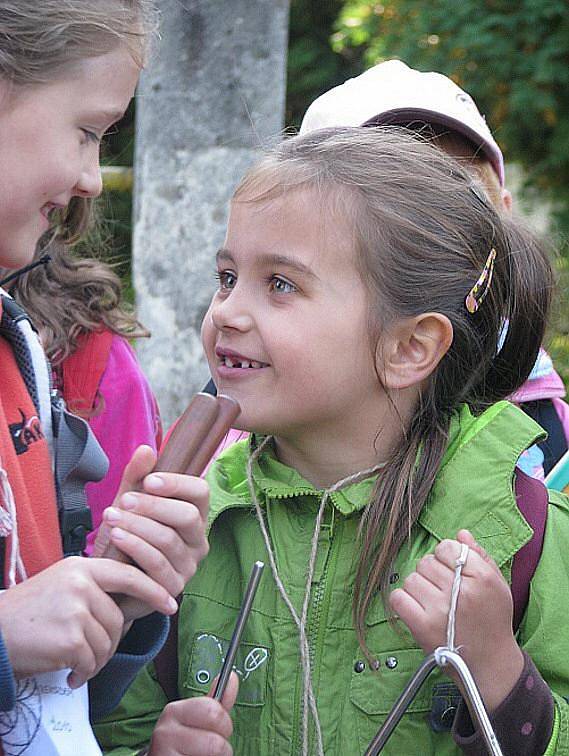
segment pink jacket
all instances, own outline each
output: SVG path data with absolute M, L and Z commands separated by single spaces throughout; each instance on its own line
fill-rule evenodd
M 103 411 L 89 419 L 90 426 L 109 459 L 109 471 L 105 478 L 97 483 L 90 483 L 86 485 L 87 500 L 92 512 L 94 530 L 89 534 L 87 552 L 91 552 L 97 529 L 101 521 L 103 510 L 113 502 L 125 467 L 138 447 L 145 444 L 156 450 L 161 443 L 161 425 L 157 402 L 140 367 L 133 349 L 125 338 L 114 334 L 107 364 L 99 385 L 99 393 L 103 400 Z

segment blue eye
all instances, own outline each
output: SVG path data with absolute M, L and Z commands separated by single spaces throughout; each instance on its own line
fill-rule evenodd
M 233 289 L 237 280 L 237 276 L 233 272 L 229 271 L 220 271 L 215 273 L 215 276 L 219 283 L 219 288 L 225 290 L 229 290 Z
M 293 284 L 285 279 L 278 276 L 272 276 L 269 280 L 269 289 L 274 292 L 280 294 L 289 294 L 293 293 L 297 291 L 297 287 Z

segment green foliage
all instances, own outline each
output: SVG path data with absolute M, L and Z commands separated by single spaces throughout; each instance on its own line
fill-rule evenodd
M 490 0 L 432 0 L 428 3 L 415 0 L 348 0 L 344 4 L 331 40 L 332 48 L 342 55 L 349 51 L 359 59 L 362 69 L 388 58 L 399 58 L 417 69 L 442 71 L 469 92 L 486 115 L 508 161 L 519 162 L 525 169 L 528 184 L 554 203 L 554 211 L 564 235 L 569 233 L 569 53 L 569 17 L 566 0 Z
M 330 0 L 326 2 L 319 0 L 291 0 L 287 78 L 287 91 L 285 124 L 290 128 L 298 128 L 306 109 L 312 100 L 320 94 L 348 78 L 361 72 L 361 63 L 356 55 L 353 61 L 349 52 L 339 54 L 333 50 L 330 44 L 330 38 L 343 5 L 342 0 Z

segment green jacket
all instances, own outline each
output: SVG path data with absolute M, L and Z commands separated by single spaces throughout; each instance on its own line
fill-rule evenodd
M 251 566 L 258 559 L 268 562 L 236 662 L 241 682 L 234 714 L 234 753 L 246 756 L 299 754 L 302 691 L 297 629 L 275 587 L 259 527 L 251 506 L 245 470 L 249 444 L 245 440 L 229 448 L 210 469 L 211 505 L 210 553 L 184 591 L 179 624 L 179 692 L 181 697 L 204 695 L 218 671 L 233 628 Z M 324 520 L 312 593 L 308 629 L 313 659 L 313 683 L 324 736 L 324 753 L 345 756 L 364 753 L 375 733 L 425 654 L 402 625 L 394 630 L 378 597 L 369 612 L 367 641 L 371 651 L 382 665 L 378 672 L 362 666 L 363 657 L 353 629 L 351 614 L 357 527 L 360 513 L 368 499 L 373 482 L 369 479 L 332 494 Z M 458 529 L 467 527 L 494 558 L 509 580 L 513 555 L 531 538 L 531 530 L 517 508 L 512 489 L 513 471 L 520 453 L 541 436 L 541 429 L 515 407 L 503 401 L 475 419 L 465 407 L 452 425 L 450 443 L 433 491 L 419 518 L 409 545 L 402 548 L 389 582 L 396 588 L 442 538 L 454 538 Z M 529 605 L 519 630 L 519 644 L 526 649 L 554 692 L 556 708 L 554 732 L 547 753 L 569 755 L 569 632 L 566 625 L 569 601 L 569 501 L 552 491 L 542 557 L 533 580 Z M 254 478 L 276 557 L 279 573 L 299 614 L 315 516 L 322 493 L 267 453 L 254 465 Z M 140 673 L 117 710 L 96 730 L 102 744 L 111 754 L 131 754 L 148 741 L 154 724 L 166 702 L 151 665 Z M 460 753 L 449 732 L 435 732 L 428 719 L 434 704 L 444 704 L 448 681 L 437 670 L 422 688 L 383 752 L 388 756 L 414 754 L 443 756 Z

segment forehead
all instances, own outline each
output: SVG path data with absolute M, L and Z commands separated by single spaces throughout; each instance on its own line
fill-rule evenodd
M 98 56 L 77 61 L 46 83 L 39 83 L 27 86 L 10 85 L 0 79 L 0 94 L 1 100 L 0 117 L 30 119 L 35 111 L 37 118 L 48 118 L 59 123 L 62 119 L 87 116 L 96 117 L 107 126 L 120 118 L 134 94 L 141 70 L 126 47 L 121 46 L 108 53 Z M 83 123 L 84 126 L 98 124 Z
M 271 193 L 268 198 L 255 199 L 243 194 L 232 201 L 226 243 L 227 248 L 251 254 L 294 254 L 302 258 L 303 262 L 315 268 L 330 268 L 340 271 L 354 268 L 355 244 L 353 226 L 345 203 L 339 202 L 335 192 L 320 192 L 310 187 L 300 187 Z
M 72 71 L 68 72 L 59 83 L 63 88 L 74 89 L 81 88 L 83 93 L 81 103 L 90 107 L 95 107 L 110 114 L 123 113 L 133 95 L 140 73 L 140 68 L 125 45 L 121 45 L 110 52 L 94 58 L 86 58 L 78 62 Z

